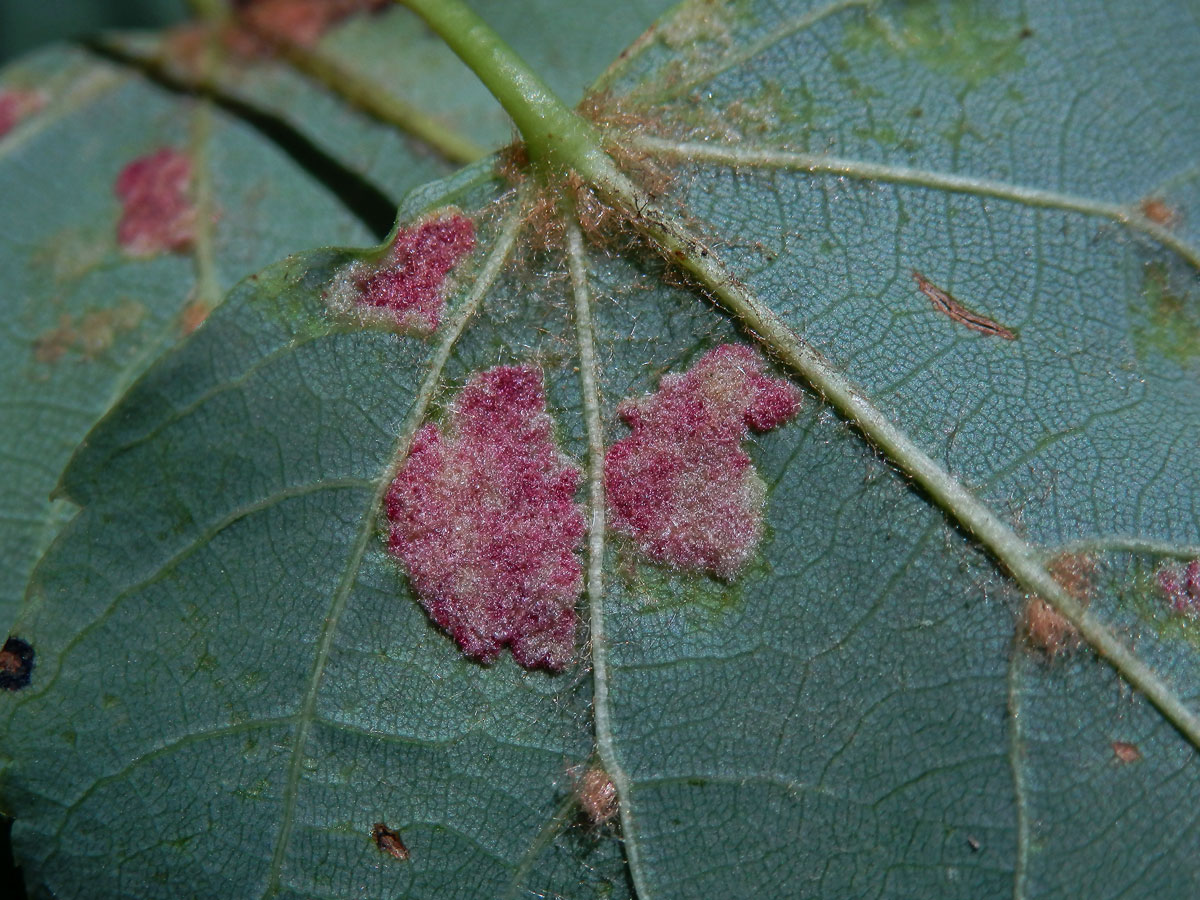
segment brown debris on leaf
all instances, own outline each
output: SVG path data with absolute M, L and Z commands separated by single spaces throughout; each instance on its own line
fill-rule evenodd
M 391 829 L 383 822 L 373 824 L 372 837 L 379 851 L 388 854 L 399 861 L 407 861 L 410 857 L 410 852 L 401 839 L 398 833 Z
M 1009 340 L 1017 340 L 1017 334 L 1010 329 L 991 319 L 966 307 L 953 296 L 927 279 L 920 272 L 912 271 L 912 276 L 920 292 L 930 300 L 936 310 L 954 321 L 980 333 Z
M 0 650 L 0 689 L 12 691 L 20 690 L 30 684 L 35 655 L 33 647 L 26 641 L 10 635 Z
M 619 800 L 615 786 L 608 774 L 600 765 L 594 764 L 580 775 L 575 785 L 575 796 L 586 819 L 594 827 L 598 827 L 612 820 L 619 810 Z
M 1079 633 L 1066 619 L 1041 597 L 1031 595 L 1026 601 L 1019 626 L 1021 635 L 1027 643 L 1050 659 L 1077 649 L 1083 643 Z M 1095 559 L 1085 554 L 1060 554 L 1052 559 L 1047 567 L 1049 573 L 1067 593 L 1086 607 L 1090 601 L 1097 567 Z
M 1127 764 L 1137 762 L 1142 759 L 1142 755 L 1137 745 L 1129 742 L 1119 741 L 1113 741 L 1111 745 L 1114 756 L 1117 762 L 1121 764 Z

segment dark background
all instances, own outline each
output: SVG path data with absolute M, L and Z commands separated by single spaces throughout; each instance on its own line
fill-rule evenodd
M 45 43 L 93 34 L 105 28 L 155 27 L 179 20 L 187 15 L 187 0 L 0 0 L 0 65 L 18 55 Z
M 187 15 L 187 0 L 0 0 L 0 66 L 16 57 L 47 43 L 81 37 L 109 28 L 152 28 L 178 21 Z M 20 872 L 13 867 L 10 840 L 11 822 L 0 817 L 0 896 L 9 900 L 23 900 L 26 896 Z

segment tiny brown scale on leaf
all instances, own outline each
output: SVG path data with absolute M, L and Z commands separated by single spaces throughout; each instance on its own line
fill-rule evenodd
M 30 685 L 35 653 L 33 648 L 28 642 L 13 636 L 9 636 L 0 652 L 0 689 L 16 691 Z
M 1078 648 L 1083 641 L 1076 629 L 1042 597 L 1032 596 L 1027 598 L 1020 624 L 1020 633 L 1029 645 L 1042 652 L 1051 660 L 1062 654 Z M 1053 558 L 1047 566 L 1047 571 L 1070 595 L 1086 607 L 1090 601 L 1097 565 L 1093 558 L 1084 554 L 1062 554 Z
M 1137 762 L 1142 759 L 1142 754 L 1136 745 L 1132 743 L 1121 741 L 1113 741 L 1111 745 L 1116 761 L 1122 764 L 1127 764 Z
M 409 850 L 403 842 L 397 832 L 391 829 L 383 822 L 373 824 L 372 836 L 379 851 L 384 852 L 401 861 L 407 861 L 410 857 Z
M 912 276 L 921 292 L 932 302 L 935 309 L 968 328 L 984 334 L 1000 337 L 1006 340 L 1017 340 L 1017 334 L 999 323 L 967 308 L 950 294 L 932 283 L 919 272 L 913 271 Z

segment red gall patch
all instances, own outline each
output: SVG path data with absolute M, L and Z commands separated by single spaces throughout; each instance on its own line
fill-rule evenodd
M 406 566 L 412 586 L 433 620 L 451 634 L 466 656 L 488 663 L 507 645 L 520 665 L 557 671 L 566 667 L 573 657 L 576 623 L 575 603 L 582 589 L 582 566 L 577 556 L 586 530 L 583 511 L 574 499 L 581 473 L 554 445 L 541 372 L 532 366 L 501 366 L 474 375 L 454 401 L 445 430 L 427 424 L 416 433 L 409 455 L 388 491 L 385 508 L 391 525 L 389 548 Z
M 164 252 L 188 251 L 194 241 L 197 216 L 189 195 L 192 173 L 191 161 L 188 156 L 172 148 L 163 148 L 132 161 L 122 169 L 115 183 L 115 192 L 124 206 L 117 228 L 118 243 L 132 257 L 149 257 Z
M 361 312 L 382 314 L 403 330 L 424 333 L 434 332 L 440 322 L 445 304 L 445 288 L 448 275 L 475 247 L 475 229 L 472 220 L 455 212 L 449 212 L 400 230 L 382 262 L 377 264 L 359 263 L 349 269 L 336 302 L 340 306 L 353 308 Z
M 24 119 L 40 110 L 44 105 L 46 100 L 45 95 L 37 91 L 12 89 L 0 92 L 0 137 L 3 137 Z
M 748 346 L 727 344 L 708 352 L 686 373 L 665 376 L 655 394 L 622 402 L 617 412 L 633 433 L 610 448 L 606 458 L 605 481 L 612 527 L 635 540 L 642 552 L 654 560 L 685 570 L 708 572 L 724 579 L 734 576 L 750 559 L 762 538 L 766 488 L 741 445 L 751 430 L 763 432 L 776 428 L 797 415 L 803 395 L 791 381 L 768 376 L 762 356 Z
M 1157 572 L 1158 586 L 1170 603 L 1173 612 L 1189 615 L 1200 614 L 1200 558 L 1182 565 L 1164 564 Z
M 236 21 L 245 29 L 268 43 L 284 43 L 307 47 L 313 46 L 333 26 L 356 13 L 384 8 L 390 4 L 390 0 L 237 0 Z

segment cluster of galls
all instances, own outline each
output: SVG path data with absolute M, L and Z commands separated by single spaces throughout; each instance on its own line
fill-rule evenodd
M 575 499 L 581 474 L 555 446 L 541 372 L 532 366 L 501 366 L 473 375 L 450 407 L 446 426 L 425 425 L 417 434 L 386 498 L 391 552 L 404 563 L 414 590 L 431 617 L 451 634 L 468 657 L 489 662 L 507 645 L 522 666 L 562 670 L 573 659 L 576 627 L 575 604 L 584 584 L 580 552 L 585 535 L 584 509 Z M 800 392 L 791 382 L 766 375 L 763 358 L 747 346 L 725 345 L 706 353 L 687 373 L 665 377 L 658 393 L 622 404 L 619 411 L 633 433 L 609 449 L 604 471 L 612 528 L 632 539 L 646 557 L 679 570 L 732 579 L 746 564 L 762 539 L 766 488 L 741 445 L 751 430 L 765 431 L 783 424 L 799 410 Z

